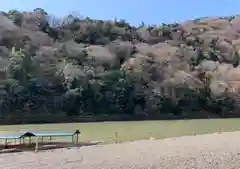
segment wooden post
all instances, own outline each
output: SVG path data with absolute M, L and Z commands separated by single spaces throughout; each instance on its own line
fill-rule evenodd
M 42 140 L 41 140 L 43 144 L 43 135 L 42 137 Z
M 193 136 L 196 136 L 196 134 L 197 133 L 193 132 Z
M 35 148 L 35 152 L 38 152 L 38 137 L 36 137 L 36 143 Z
M 223 133 L 222 132 L 222 129 L 220 127 L 219 134 Z
M 163 132 L 161 132 L 161 139 L 163 139 Z
M 118 134 L 119 133 L 115 132 L 115 143 L 118 143 Z
M 29 146 L 31 143 L 31 135 L 29 138 Z

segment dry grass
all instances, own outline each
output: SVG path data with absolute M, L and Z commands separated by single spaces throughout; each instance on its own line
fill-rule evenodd
M 138 140 L 149 139 L 150 137 L 157 138 L 161 138 L 162 134 L 164 138 L 175 137 L 187 135 L 192 135 L 194 131 L 194 133 L 199 134 L 203 134 L 219 132 L 221 129 L 223 132 L 230 131 L 235 131 L 240 130 L 240 119 L 207 119 L 203 120 L 187 120 L 165 121 L 150 121 L 128 122 L 110 122 L 88 123 L 77 123 L 57 124 L 23 125 L 13 125 L 1 126 L 1 130 L 28 130 L 26 129 L 34 130 L 38 129 L 51 130 L 71 130 L 79 129 L 81 132 L 80 140 L 84 142 L 87 141 L 103 141 L 106 143 L 110 143 L 115 142 L 115 132 L 119 133 L 118 134 L 118 141 L 121 142 L 125 141 Z

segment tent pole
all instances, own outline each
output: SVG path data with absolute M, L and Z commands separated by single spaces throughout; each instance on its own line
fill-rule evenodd
M 7 147 L 7 137 L 5 140 L 5 147 Z
M 36 137 L 36 143 L 35 148 L 35 152 L 38 152 L 38 137 Z
M 79 141 L 79 134 L 77 132 L 77 144 Z

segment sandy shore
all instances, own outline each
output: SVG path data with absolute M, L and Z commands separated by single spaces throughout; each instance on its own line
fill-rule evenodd
M 4 154 L 0 154 L 0 166 L 4 169 L 83 169 L 128 169 L 132 168 L 139 169 L 236 169 L 240 168 L 240 132 L 233 132 L 229 133 L 215 134 L 206 135 L 190 136 L 160 140 L 152 140 L 138 141 L 119 144 L 105 145 L 95 146 L 76 148 L 45 151 L 36 153 L 32 152 L 27 152 Z

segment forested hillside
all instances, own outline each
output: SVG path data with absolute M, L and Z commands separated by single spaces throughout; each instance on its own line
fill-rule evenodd
M 108 117 L 113 116 L 118 119 L 134 119 L 139 118 L 146 119 L 178 117 L 190 118 L 199 117 L 217 117 L 236 116 L 240 115 L 238 98 L 239 94 L 240 82 L 239 52 L 240 48 L 240 16 L 200 18 L 179 23 L 152 25 L 144 25 L 144 21 L 139 27 L 132 26 L 124 20 L 118 20 L 106 21 L 69 15 L 64 18 L 58 18 L 48 14 L 42 9 L 38 8 L 30 12 L 20 12 L 16 10 L 0 13 L 0 45 L 1 109 L 1 119 L 8 119 L 33 117 L 37 118 L 64 117 L 77 116 L 81 117 L 87 115 Z

